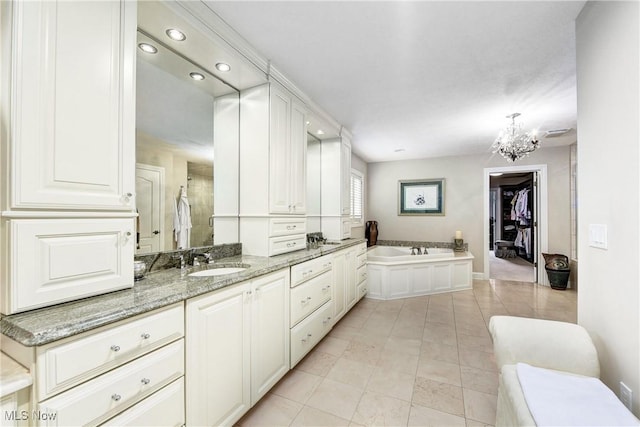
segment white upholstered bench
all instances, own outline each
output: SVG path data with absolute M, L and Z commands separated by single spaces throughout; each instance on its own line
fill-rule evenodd
M 614 405 L 606 408 L 607 415 L 615 416 L 619 415 L 626 420 L 630 420 L 630 425 L 638 421 L 598 379 L 600 372 L 599 362 L 596 349 L 587 331 L 579 325 L 562 322 L 507 316 L 493 316 L 490 320 L 489 328 L 493 341 L 495 357 L 500 374 L 496 419 L 496 426 L 537 426 L 536 422 L 527 402 L 527 397 L 531 401 L 531 386 L 528 385 L 526 398 L 518 374 L 518 363 L 527 364 L 533 367 L 547 369 L 553 379 L 554 371 L 561 371 L 557 378 L 566 378 L 568 374 L 573 374 L 569 378 L 599 386 L 594 388 L 589 388 L 595 396 L 586 396 L 598 402 L 608 401 Z M 572 399 L 562 399 L 561 405 L 571 405 Z

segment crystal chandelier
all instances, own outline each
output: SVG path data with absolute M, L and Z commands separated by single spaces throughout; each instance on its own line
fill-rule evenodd
M 515 118 L 521 115 L 519 113 L 514 113 L 505 117 L 511 118 L 511 123 L 504 129 L 500 133 L 498 137 L 492 145 L 493 153 L 499 153 L 510 162 L 514 161 L 527 156 L 534 151 L 540 146 L 539 142 L 534 131 L 528 134 L 522 133 L 522 125 L 515 122 Z

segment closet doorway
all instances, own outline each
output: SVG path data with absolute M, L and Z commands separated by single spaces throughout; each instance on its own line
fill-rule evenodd
M 546 276 L 540 273 L 539 260 L 547 245 L 546 209 L 546 165 L 539 165 L 485 169 L 485 229 L 484 278 L 539 283 L 547 282 Z

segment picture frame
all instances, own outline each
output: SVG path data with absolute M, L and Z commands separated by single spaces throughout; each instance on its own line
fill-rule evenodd
M 437 215 L 441 216 L 445 215 L 444 203 L 445 185 L 445 178 L 434 179 L 399 180 L 398 195 L 398 215 Z

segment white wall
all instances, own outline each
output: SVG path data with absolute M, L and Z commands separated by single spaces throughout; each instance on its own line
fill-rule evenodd
M 640 281 L 639 266 L 640 254 L 639 211 L 640 207 L 639 142 L 640 138 L 639 123 L 639 67 L 640 55 L 639 4 L 635 2 L 589 2 L 577 18 L 578 146 L 578 247 L 579 266 L 578 323 L 587 329 L 596 343 L 601 365 L 601 378 L 614 392 L 619 393 L 619 381 L 623 381 L 634 391 L 634 415 L 640 415 Z M 608 250 L 590 247 L 588 243 L 589 224 L 605 224 L 608 228 Z
M 367 193 L 368 197 L 365 220 L 378 220 L 378 240 L 411 240 L 452 242 L 456 230 L 462 230 L 464 239 L 474 256 L 473 271 L 477 273 L 483 272 L 485 250 L 483 242 L 484 225 L 483 198 L 483 168 L 513 166 L 499 155 L 489 154 L 374 163 L 368 163 Z M 548 169 L 549 244 L 548 252 L 570 254 L 570 179 L 569 146 L 539 149 L 527 158 L 517 161 L 515 165 L 531 165 L 546 164 Z M 445 177 L 445 216 L 398 216 L 398 180 L 425 179 Z

